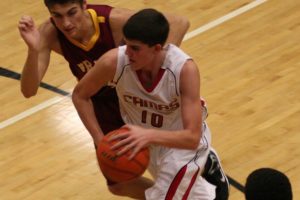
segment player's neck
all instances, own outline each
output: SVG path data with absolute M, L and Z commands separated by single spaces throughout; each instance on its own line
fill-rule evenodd
M 86 9 L 80 32 L 80 37 L 76 38 L 76 40 L 82 44 L 88 44 L 91 39 L 95 33 L 94 23 L 92 17 Z
M 142 76 L 147 80 L 152 82 L 152 81 L 156 80 L 156 76 L 157 77 L 160 70 L 164 62 L 166 53 L 163 49 L 160 54 L 158 54 L 151 64 L 146 67 L 143 69 L 141 71 Z
M 83 33 L 82 42 L 83 44 L 88 43 L 91 39 L 92 37 L 95 33 L 94 23 L 92 17 L 88 11 L 86 9 L 85 16 L 85 22 L 83 26 Z

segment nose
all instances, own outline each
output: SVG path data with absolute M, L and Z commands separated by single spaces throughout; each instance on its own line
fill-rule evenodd
M 126 55 L 128 55 L 128 50 L 129 52 L 128 47 L 127 45 L 125 52 Z
M 62 20 L 62 24 L 64 28 L 68 28 L 68 25 L 69 27 L 71 23 L 69 19 L 67 18 L 69 17 L 64 17 Z
M 132 54 L 129 47 L 127 45 L 125 52 L 126 55 L 130 57 Z

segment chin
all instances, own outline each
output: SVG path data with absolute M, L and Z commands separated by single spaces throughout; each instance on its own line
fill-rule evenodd
M 135 65 L 132 65 L 131 63 L 131 69 L 135 71 L 140 70 L 140 67 L 139 67 Z
M 76 39 L 77 37 L 76 31 L 74 30 L 73 30 L 69 32 L 64 32 L 66 36 L 70 37 L 71 38 Z

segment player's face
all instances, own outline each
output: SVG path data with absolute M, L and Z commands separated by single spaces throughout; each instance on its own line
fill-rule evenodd
M 130 40 L 125 39 L 126 44 L 127 46 L 126 51 L 126 55 L 128 56 L 132 70 L 151 70 L 151 68 L 155 60 L 156 56 L 158 52 L 154 46 L 149 47 L 148 45 L 141 42 L 140 41 Z
M 63 34 L 67 36 L 68 37 L 75 39 L 80 38 L 81 30 L 85 14 L 84 10 L 80 5 L 79 3 L 68 3 L 64 4 L 55 4 L 53 7 L 49 8 L 50 13 L 53 20 L 54 20 L 55 24 L 59 30 L 63 32 Z

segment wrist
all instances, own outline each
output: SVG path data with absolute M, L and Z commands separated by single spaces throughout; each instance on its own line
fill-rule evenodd
M 38 49 L 32 47 L 28 47 L 28 54 L 38 54 L 39 53 Z
M 95 145 L 95 146 L 99 146 L 98 145 L 102 139 L 104 137 L 102 136 L 96 136 L 96 138 L 95 136 L 93 140 Z

